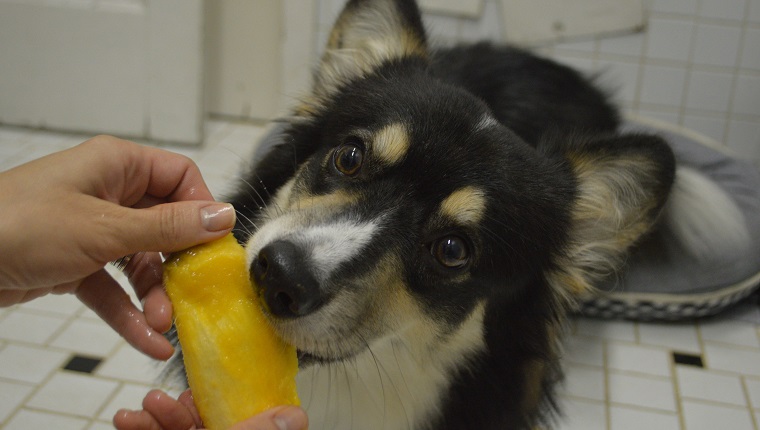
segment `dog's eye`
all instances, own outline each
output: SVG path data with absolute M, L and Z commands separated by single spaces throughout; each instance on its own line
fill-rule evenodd
M 470 256 L 469 248 L 465 240 L 457 236 L 449 236 L 438 240 L 432 244 L 431 251 L 432 254 L 440 264 L 448 268 L 462 268 L 468 263 Z
M 356 138 L 350 138 L 334 151 L 333 162 L 336 169 L 342 174 L 348 176 L 353 176 L 357 174 L 361 168 L 364 160 L 364 152 L 361 143 L 361 141 Z

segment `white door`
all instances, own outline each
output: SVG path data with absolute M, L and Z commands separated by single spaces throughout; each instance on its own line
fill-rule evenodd
M 110 133 L 126 137 L 198 144 L 202 139 L 203 116 L 203 0 L 0 0 L 0 123 L 90 133 Z

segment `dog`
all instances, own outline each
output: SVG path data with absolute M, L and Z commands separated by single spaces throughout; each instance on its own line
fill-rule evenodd
M 251 275 L 273 329 L 299 352 L 299 393 L 313 429 L 527 429 L 551 427 L 557 413 L 555 388 L 560 380 L 561 339 L 567 315 L 576 300 L 619 269 L 628 252 L 658 225 L 676 176 L 675 156 L 663 138 L 648 134 L 619 134 L 620 116 L 606 93 L 576 71 L 518 48 L 487 43 L 438 49 L 431 48 L 416 3 L 410 0 L 349 0 L 336 22 L 316 70 L 311 92 L 300 100 L 268 144 L 272 147 L 241 180 L 238 192 L 230 199 L 239 215 L 235 235 L 246 246 Z

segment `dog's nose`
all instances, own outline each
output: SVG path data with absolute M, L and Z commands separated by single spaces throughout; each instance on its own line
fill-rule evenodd
M 292 318 L 309 314 L 318 308 L 321 303 L 318 284 L 311 271 L 301 249 L 290 241 L 279 240 L 269 244 L 262 249 L 252 263 L 250 271 L 254 281 L 263 291 L 264 300 L 271 313 L 276 316 L 286 318 Z

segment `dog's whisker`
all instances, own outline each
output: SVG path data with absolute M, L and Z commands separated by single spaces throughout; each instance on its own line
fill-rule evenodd
M 349 361 L 345 360 L 340 362 L 344 372 L 344 376 L 346 381 L 346 387 L 348 394 L 349 406 L 349 410 L 352 412 L 348 415 L 350 416 L 349 428 L 354 428 L 354 413 L 353 415 L 354 409 L 354 404 L 353 393 L 351 385 L 351 381 L 352 379 L 349 374 L 348 363 Z
M 248 186 L 244 189 L 249 198 L 250 197 L 253 202 L 257 204 L 257 208 L 256 209 L 260 211 L 264 209 L 266 205 L 266 202 L 250 182 L 244 178 L 240 178 L 242 182 Z M 252 191 L 256 194 L 255 196 L 250 192 Z
M 236 210 L 237 215 L 247 221 L 249 225 L 253 227 L 256 231 L 259 229 L 258 225 L 254 222 L 246 215 L 241 211 L 240 210 Z M 244 227 L 249 235 L 251 235 L 254 233 L 249 228 L 244 225 L 243 227 Z

